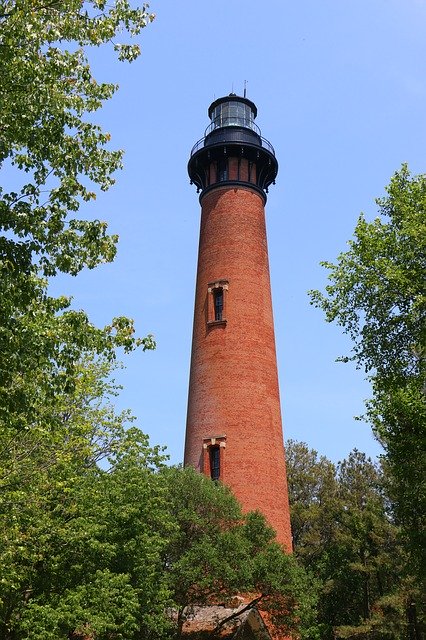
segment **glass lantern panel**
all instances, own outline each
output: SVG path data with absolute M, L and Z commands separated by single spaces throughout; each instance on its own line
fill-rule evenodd
M 240 126 L 248 128 L 254 128 L 252 111 L 249 106 L 241 102 L 235 101 L 230 101 L 218 105 L 213 111 L 211 116 L 212 120 L 213 128 L 217 128 L 229 126 Z

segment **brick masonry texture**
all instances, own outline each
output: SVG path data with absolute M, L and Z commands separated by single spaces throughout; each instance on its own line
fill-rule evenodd
M 276 531 L 278 541 L 291 552 L 291 533 L 277 371 L 264 208 L 262 197 L 249 187 L 237 187 L 223 185 L 208 192 L 203 196 L 195 305 L 185 452 L 185 463 L 203 471 L 203 440 L 226 435 L 226 446 L 223 450 L 221 478 L 233 491 L 245 511 L 259 509 Z M 208 284 L 219 280 L 228 281 L 225 309 L 227 323 L 208 325 Z

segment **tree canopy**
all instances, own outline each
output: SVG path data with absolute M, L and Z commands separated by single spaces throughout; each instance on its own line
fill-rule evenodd
M 38 271 L 46 275 L 54 275 L 58 270 L 76 275 L 84 266 L 92 268 L 101 262 L 111 260 L 115 253 L 116 236 L 106 235 L 106 224 L 98 220 L 90 221 L 76 217 L 81 203 L 97 198 L 95 189 L 107 190 L 114 182 L 112 174 L 121 167 L 122 152 L 106 148 L 111 136 L 95 123 L 92 116 L 117 89 L 115 84 L 96 81 L 92 74 L 88 58 L 88 49 L 111 43 L 119 36 L 136 36 L 154 18 L 146 5 L 134 9 L 127 0 L 109 3 L 93 1 L 40 2 L 29 0 L 4 0 L 0 17 L 0 49 L 2 57 L 0 95 L 2 106 L 0 117 L 0 163 L 6 161 L 19 172 L 14 190 L 2 188 L 0 206 L 2 229 L 10 232 L 2 241 L 2 251 L 14 265 L 27 272 L 31 264 L 37 263 Z M 117 43 L 113 45 L 121 60 L 133 61 L 140 53 L 139 44 Z
M 26 0 L 2 2 L 0 18 L 0 98 L 2 106 L 0 117 L 0 163 L 5 170 L 7 184 L 0 185 L 0 347 L 2 355 L 0 363 L 0 417 L 8 427 L 20 429 L 46 424 L 46 408 L 52 398 L 74 385 L 74 365 L 86 353 L 98 352 L 114 359 L 117 346 L 129 350 L 140 344 L 145 348 L 153 348 L 152 338 L 135 339 L 132 320 L 122 317 L 113 319 L 106 328 L 96 328 L 84 312 L 70 310 L 70 300 L 64 296 L 55 299 L 49 296 L 46 278 L 55 275 L 58 271 L 75 275 L 85 267 L 91 268 L 114 257 L 117 237 L 108 235 L 106 223 L 100 220 L 87 220 L 77 214 L 82 203 L 96 198 L 96 189 L 106 190 L 114 183 L 113 174 L 121 165 L 122 152 L 106 148 L 110 137 L 94 122 L 93 115 L 118 87 L 110 83 L 98 83 L 91 73 L 87 55 L 90 47 L 110 43 L 120 32 L 124 37 L 137 35 L 153 18 L 145 5 L 136 10 L 125 0 L 114 3 L 65 1 L 48 3 Z M 121 59 L 133 60 L 139 51 L 138 45 L 118 44 L 113 45 Z
M 396 505 L 396 513 L 407 534 L 413 549 L 413 559 L 419 567 L 425 566 L 425 534 L 426 488 L 424 471 L 426 460 L 425 432 L 426 428 L 426 285 L 426 179 L 424 175 L 412 176 L 405 164 L 392 178 L 386 196 L 377 200 L 380 216 L 371 222 L 360 216 L 347 252 L 340 254 L 335 265 L 329 262 L 322 263 L 329 271 L 329 282 L 324 293 L 317 291 L 311 292 L 312 302 L 323 309 L 329 322 L 336 321 L 351 338 L 353 344 L 352 355 L 341 359 L 354 361 L 368 373 L 374 395 L 367 405 L 366 417 L 371 421 L 375 434 L 385 448 L 389 482 Z
M 395 519 L 394 506 L 387 492 L 388 483 L 386 470 L 357 450 L 352 451 L 346 459 L 335 465 L 303 443 L 288 441 L 287 446 L 288 478 L 292 528 L 294 532 L 294 552 L 303 566 L 313 574 L 319 583 L 319 595 L 317 624 L 322 640 L 338 638 L 373 640 L 399 640 L 406 638 L 421 640 L 424 626 L 420 605 L 422 596 L 416 576 L 407 569 L 406 539 Z
M 8 640 L 60 640 L 65 638 L 107 640 L 115 638 L 164 640 L 178 636 L 181 623 L 192 605 L 225 604 L 238 593 L 253 593 L 281 632 L 303 638 L 314 638 L 316 593 L 307 574 L 275 541 L 274 533 L 258 513 L 242 514 L 239 505 L 228 489 L 193 470 L 166 467 L 166 458 L 159 448 L 149 446 L 146 436 L 130 424 L 128 413 L 117 415 L 107 397 L 116 393 L 116 387 L 109 381 L 110 363 L 97 361 L 81 363 L 79 384 L 61 400 L 62 426 L 56 435 L 41 438 L 31 431 L 10 443 L 8 466 L 2 456 L 2 491 L 0 501 L 0 563 L 2 567 L 0 586 L 0 636 Z

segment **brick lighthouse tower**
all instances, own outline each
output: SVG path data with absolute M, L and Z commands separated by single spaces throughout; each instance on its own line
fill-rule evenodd
M 231 95 L 213 101 L 208 111 L 211 122 L 201 140 L 194 145 L 188 165 L 190 179 L 201 193 L 200 202 L 202 206 L 197 276 L 184 462 L 216 480 L 220 480 L 230 487 L 245 511 L 259 509 L 276 531 L 278 540 L 287 550 L 291 550 L 291 536 L 274 333 L 264 209 L 267 189 L 276 177 L 278 165 L 272 145 L 263 138 L 255 122 L 257 107 L 248 98 Z

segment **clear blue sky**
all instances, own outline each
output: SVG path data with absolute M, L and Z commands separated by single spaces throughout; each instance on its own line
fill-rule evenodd
M 376 214 L 375 197 L 382 195 L 392 173 L 406 160 L 414 173 L 425 172 L 426 128 L 425 124 L 426 2 L 422 0 L 245 0 L 188 1 L 152 0 L 150 8 L 158 17 L 141 35 L 142 57 L 131 65 L 117 64 L 101 50 L 93 58 L 99 79 L 120 83 L 120 91 L 96 118 L 112 135 L 113 146 L 125 149 L 125 169 L 117 177 L 117 186 L 84 209 L 84 215 L 108 220 L 111 232 L 120 234 L 119 256 L 113 264 L 54 283 L 54 291 L 74 295 L 74 307 L 86 309 L 97 324 L 106 324 L 115 314 L 134 317 L 139 335 L 154 332 L 158 345 L 156 352 L 134 354 L 124 360 L 127 368 L 119 377 L 125 388 L 118 404 L 131 408 L 153 442 L 167 445 L 172 462 L 182 461 L 185 422 L 200 209 L 195 188 L 190 186 L 186 171 L 189 151 L 208 123 L 207 108 L 212 100 L 233 90 L 241 94 L 246 79 L 248 95 L 258 106 L 258 125 L 275 147 L 280 166 L 276 187 L 271 187 L 267 205 L 268 239 L 285 438 L 302 440 L 337 462 L 355 446 L 373 456 L 380 452 L 368 426 L 355 420 L 370 392 L 362 372 L 334 360 L 350 348 L 338 327 L 325 324 L 321 312 L 308 305 L 307 289 L 323 287 L 326 276 L 318 261 L 332 260 L 345 249 L 361 210 L 370 218 Z

